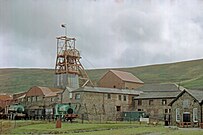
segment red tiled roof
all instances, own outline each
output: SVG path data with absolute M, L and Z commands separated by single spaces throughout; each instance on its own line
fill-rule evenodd
M 37 86 L 40 90 L 41 88 L 41 90 L 46 98 L 47 97 L 55 96 L 59 93 L 63 92 L 63 90 L 61 89 L 53 88 L 43 87 Z
M 122 80 L 127 82 L 131 82 L 144 83 L 143 81 L 142 81 L 131 73 L 122 71 L 114 70 L 110 70 L 110 72 L 112 72 Z
M 12 100 L 12 96 L 10 95 L 4 94 L 0 94 L 0 100 L 4 101 L 8 100 Z

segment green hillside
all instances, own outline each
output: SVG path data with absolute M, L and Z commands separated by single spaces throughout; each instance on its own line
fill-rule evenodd
M 146 83 L 177 83 L 187 88 L 196 89 L 203 89 L 203 59 L 199 60 L 197 60 L 167 64 L 154 65 L 138 67 L 128 68 L 121 68 L 117 70 L 127 71 L 132 73 L 138 77 L 143 81 Z M 27 91 L 30 87 L 35 85 L 53 87 L 54 77 L 54 70 L 52 69 L 0 69 L 0 92 L 7 92 L 11 93 L 14 92 Z M 110 69 L 95 69 L 93 70 L 87 70 L 89 76 L 92 81 L 96 84 L 96 82 Z

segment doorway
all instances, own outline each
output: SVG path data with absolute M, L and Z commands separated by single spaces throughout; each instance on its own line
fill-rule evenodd
M 190 113 L 188 112 L 184 112 L 183 115 L 183 122 L 190 122 Z

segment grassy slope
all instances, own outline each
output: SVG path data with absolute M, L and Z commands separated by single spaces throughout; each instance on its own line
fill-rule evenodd
M 180 83 L 184 86 L 188 88 L 199 89 L 203 88 L 203 59 L 199 60 L 195 60 L 186 62 L 183 62 L 168 64 L 155 65 L 139 67 L 129 68 L 122 68 L 118 70 L 120 70 L 127 71 L 132 73 L 138 77 L 146 83 Z M 31 87 L 35 85 L 46 86 L 53 87 L 53 82 L 54 70 L 48 69 L 0 69 L 0 92 L 15 92 L 26 91 Z M 109 69 L 96 69 L 94 70 L 89 70 L 87 71 L 90 77 L 93 82 L 97 82 Z
M 138 77 L 146 83 L 181 83 L 181 85 L 182 85 L 189 88 L 203 88 L 203 59 L 199 60 L 195 60 L 191 61 L 183 62 L 168 64 L 164 64 L 147 66 L 130 68 L 123 68 L 118 70 L 120 70 L 127 71 L 132 73 Z M 95 69 L 97 70 L 92 70 L 88 71 L 89 76 L 94 80 L 96 80 L 97 81 L 104 73 L 108 71 L 108 69 Z

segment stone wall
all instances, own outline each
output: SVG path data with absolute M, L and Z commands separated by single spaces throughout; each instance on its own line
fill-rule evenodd
M 157 117 L 157 119 L 164 120 L 164 118 L 165 114 L 166 114 L 170 115 L 171 111 L 171 107 L 167 105 L 174 99 L 172 98 L 159 98 L 157 99 L 141 99 L 139 100 L 143 103 L 139 104 L 138 105 L 138 101 L 136 98 L 134 102 L 135 102 L 135 111 L 144 111 L 148 114 L 149 114 L 150 117 Z M 166 101 L 163 101 L 164 100 Z
M 120 116 L 121 112 L 125 111 L 129 111 L 129 102 L 130 104 L 129 99 L 130 95 L 104 93 L 90 92 L 75 92 L 74 95 L 79 94 L 80 94 L 80 99 L 75 99 L 74 103 L 75 101 L 80 102 L 81 106 L 79 113 L 81 117 L 81 114 L 85 114 L 86 119 L 93 120 L 113 120 L 120 119 Z
M 183 122 L 183 115 L 184 111 L 186 114 L 186 112 L 190 114 L 190 120 L 192 123 L 193 125 L 193 109 L 196 108 L 197 108 L 198 112 L 198 122 L 201 122 L 201 107 L 197 100 L 194 99 L 191 95 L 186 92 L 184 92 L 172 105 L 172 116 L 171 118 L 172 122 L 171 120 L 172 125 L 177 125 L 177 123 L 182 122 Z M 176 109 L 179 108 L 180 112 L 180 121 L 176 121 Z M 187 107 L 184 107 L 183 102 L 185 101 L 188 100 L 188 104 Z

